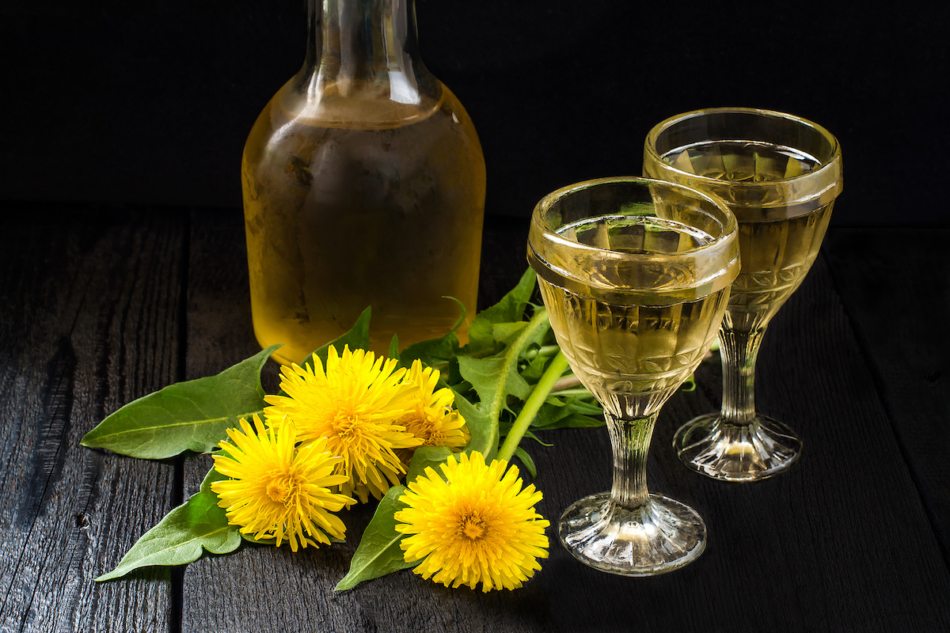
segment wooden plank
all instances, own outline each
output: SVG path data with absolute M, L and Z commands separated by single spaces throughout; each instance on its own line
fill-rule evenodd
M 345 574 L 361 533 L 372 515 L 372 506 L 364 506 L 342 515 L 348 527 L 346 543 L 292 554 L 288 548 L 246 547 L 235 555 L 205 559 L 188 566 L 184 576 L 182 631 L 291 630 L 357 631 L 374 630 L 493 630 L 536 631 L 534 615 L 521 625 L 497 595 L 475 598 L 469 591 L 450 591 L 402 572 L 379 580 L 353 591 L 336 594 L 332 588 Z M 202 213 L 194 215 L 189 272 L 187 377 L 192 378 L 215 373 L 261 349 L 254 340 L 250 315 L 243 224 L 240 213 Z M 502 230 L 485 236 L 486 252 L 501 254 L 502 265 L 490 257 L 486 266 L 496 274 L 482 277 L 482 291 L 493 302 L 512 287 L 526 267 L 522 245 L 516 256 L 522 268 L 507 262 L 514 253 Z M 206 456 L 196 456 L 185 463 L 186 494 L 194 493 L 211 464 Z M 268 363 L 265 388 L 271 393 L 276 391 L 276 364 Z M 519 592 L 522 600 L 530 592 Z
M 81 447 L 79 439 L 106 415 L 131 400 L 178 379 L 180 286 L 184 224 L 181 214 L 170 213 L 134 215 L 83 208 L 51 210 L 37 205 L 24 205 L 9 211 L 0 243 L 0 420 L 0 631 L 167 631 L 173 619 L 169 571 L 145 570 L 121 581 L 97 585 L 91 579 L 111 569 L 139 536 L 156 523 L 171 508 L 175 495 L 174 464 L 135 460 Z
M 229 556 L 204 559 L 188 566 L 184 573 L 182 607 L 182 631 L 291 630 L 305 626 L 317 630 L 364 630 L 360 615 L 332 594 L 332 587 L 346 573 L 354 530 L 351 526 L 347 547 L 325 547 L 292 554 L 288 548 L 247 547 Z M 243 218 L 240 212 L 203 212 L 193 215 L 188 294 L 188 347 L 186 371 L 189 378 L 213 374 L 259 351 L 251 323 Z M 185 462 L 185 494 L 194 493 L 212 465 L 208 456 L 194 456 Z M 268 394 L 276 391 L 276 364 L 269 361 L 266 372 Z M 364 526 L 370 516 L 363 512 L 358 519 Z
M 287 630 L 368 631 L 540 631 L 625 630 L 652 626 L 669 630 L 891 630 L 908 627 L 936 631 L 950 626 L 946 605 L 950 578 L 866 365 L 822 259 L 774 323 L 762 349 L 759 376 L 761 409 L 791 424 L 806 440 L 803 462 L 786 475 L 754 485 L 732 485 L 708 480 L 687 471 L 674 457 L 670 444 L 676 426 L 719 405 L 720 373 L 715 364 L 701 367 L 697 392 L 676 394 L 661 413 L 650 461 L 651 488 L 696 506 L 708 523 L 709 550 L 693 565 L 663 577 L 627 579 L 595 572 L 574 561 L 557 543 L 553 527 L 551 555 L 536 579 L 519 591 L 489 594 L 444 588 L 403 571 L 336 595 L 331 588 L 343 574 L 371 510 L 363 507 L 343 517 L 349 528 L 346 544 L 293 554 L 287 548 L 247 547 L 236 555 L 203 560 L 188 567 L 184 579 L 182 631 Z M 195 216 L 191 241 L 188 377 L 215 373 L 258 350 L 251 331 L 240 214 L 216 216 Z M 531 447 L 540 472 L 536 483 L 545 495 L 539 511 L 554 522 L 571 501 L 609 487 L 609 449 L 606 430 L 548 432 L 552 448 Z M 487 226 L 483 259 L 482 308 L 496 299 L 523 273 L 525 227 L 504 222 Z M 186 463 L 186 486 L 192 492 L 210 465 L 205 457 Z
M 690 504 L 704 517 L 710 534 L 707 550 L 695 564 L 665 576 L 625 581 L 591 571 L 576 564 L 564 551 L 554 551 L 539 580 L 553 620 L 564 630 L 621 630 L 631 625 L 679 630 L 885 631 L 902 630 L 946 630 L 950 623 L 946 600 L 950 592 L 950 578 L 882 406 L 822 257 L 807 279 L 771 325 L 759 357 L 757 401 L 760 410 L 793 426 L 806 442 L 801 464 L 779 477 L 751 485 L 717 482 L 687 472 L 670 449 L 674 430 L 693 417 L 719 407 L 721 372 L 716 363 L 706 363 L 697 373 L 698 391 L 676 394 L 662 410 L 654 437 L 649 473 L 651 489 Z M 575 499 L 609 487 L 609 446 L 605 432 L 580 431 L 546 436 L 556 446 L 534 450 L 549 515 L 555 516 Z M 570 462 L 575 477 L 546 479 Z
M 946 255 L 949 229 L 838 229 L 829 234 L 824 248 L 831 267 L 836 287 L 871 367 L 876 386 L 892 424 L 894 432 L 941 544 L 944 560 L 950 566 L 950 462 L 947 458 L 950 442 L 950 339 L 946 332 L 945 322 L 950 311 L 950 259 Z

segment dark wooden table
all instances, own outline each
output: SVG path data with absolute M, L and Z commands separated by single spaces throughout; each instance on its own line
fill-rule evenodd
M 806 441 L 802 462 L 787 474 L 752 486 L 718 483 L 692 474 L 678 463 L 669 445 L 677 425 L 720 404 L 720 369 L 712 363 L 699 368 L 697 391 L 676 393 L 661 413 L 650 456 L 650 487 L 698 508 L 709 528 L 708 549 L 694 565 L 664 576 L 634 580 L 598 573 L 576 562 L 552 539 L 551 555 L 534 581 L 511 593 L 449 590 L 405 571 L 334 594 L 372 509 L 364 507 L 346 514 L 347 543 L 293 554 L 285 548 L 246 546 L 234 555 L 206 558 L 183 569 L 145 569 L 116 582 L 97 584 L 91 579 L 113 568 L 137 538 L 196 489 L 210 462 L 203 454 L 153 463 L 80 447 L 79 439 L 106 415 L 129 401 L 177 381 L 216 373 L 257 351 L 250 321 L 241 212 L 176 209 L 108 209 L 76 206 L 5 203 L 0 240 L 0 631 L 339 631 L 950 631 L 950 378 L 946 320 L 950 314 L 950 263 L 947 230 L 832 229 L 812 273 L 772 324 L 759 357 L 758 408 L 792 425 Z M 538 510 L 553 522 L 574 499 L 609 487 L 609 445 L 605 429 L 549 432 L 552 447 L 531 446 L 544 498 Z M 487 221 L 480 300 L 483 308 L 501 296 L 523 273 L 526 226 L 521 221 Z M 273 391 L 275 371 L 271 362 L 266 376 Z

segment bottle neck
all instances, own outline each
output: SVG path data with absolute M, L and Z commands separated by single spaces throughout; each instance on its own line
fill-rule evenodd
M 300 74 L 301 86 L 312 100 L 320 100 L 332 95 L 350 99 L 382 101 L 419 107 L 428 96 L 438 98 L 437 83 L 425 67 L 419 54 L 414 0 L 308 0 L 308 23 L 309 33 L 305 62 Z

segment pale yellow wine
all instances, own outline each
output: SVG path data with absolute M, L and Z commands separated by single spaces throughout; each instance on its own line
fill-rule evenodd
M 790 216 L 772 205 L 766 214 L 753 205 L 730 204 L 739 222 L 740 274 L 733 284 L 725 325 L 734 329 L 746 330 L 766 324 L 798 287 L 816 258 L 831 216 L 833 202 L 803 214 Z M 714 179 L 735 182 L 754 182 L 775 181 L 800 175 L 821 166 L 817 160 L 799 151 L 766 143 L 716 141 L 680 148 L 663 156 L 663 160 L 683 171 Z
M 693 301 L 670 300 L 670 305 L 637 305 L 632 297 L 622 292 L 605 293 L 595 288 L 568 290 L 546 280 L 541 274 L 540 287 L 558 343 L 578 377 L 608 410 L 620 417 L 641 417 L 655 411 L 678 386 L 694 371 L 716 336 L 729 294 L 728 287 Z M 568 234 L 580 243 L 625 253 L 673 253 L 701 246 L 713 240 L 710 236 L 694 228 L 672 221 L 651 217 L 616 217 L 590 219 L 559 229 L 558 234 Z
M 385 353 L 395 332 L 402 346 L 445 334 L 461 314 L 456 303 L 442 297 L 453 296 L 465 305 L 469 322 L 475 313 L 485 186 L 485 165 L 474 127 L 455 97 L 443 86 L 442 97 L 430 111 L 412 119 L 379 120 L 372 128 L 288 116 L 282 109 L 280 92 L 262 112 L 247 141 L 242 166 L 252 311 L 256 336 L 261 345 L 286 344 L 276 355 L 281 362 L 301 362 L 311 351 L 346 332 L 365 308 L 372 305 L 371 346 L 377 353 Z

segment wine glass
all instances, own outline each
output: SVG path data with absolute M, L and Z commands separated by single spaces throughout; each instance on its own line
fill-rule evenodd
M 670 118 L 652 129 L 645 142 L 644 175 L 682 184 L 721 198 L 738 219 L 741 272 L 734 283 L 720 334 L 723 375 L 722 411 L 693 419 L 674 435 L 674 448 L 685 465 L 711 478 L 732 481 L 757 481 L 787 470 L 799 459 L 803 443 L 788 426 L 755 411 L 754 380 L 756 355 L 769 321 L 799 286 L 816 257 L 829 222 L 834 201 L 842 189 L 842 163 L 840 147 L 835 137 L 822 127 L 801 118 L 771 111 L 742 108 L 723 108 L 696 111 Z
M 697 366 L 715 338 L 728 301 L 729 285 L 739 272 L 737 226 L 733 214 L 717 199 L 675 184 L 634 177 L 593 180 L 563 188 L 543 198 L 532 213 L 527 258 L 538 275 L 541 292 L 558 343 L 578 378 L 603 406 L 613 451 L 613 482 L 611 491 L 583 498 L 565 511 L 558 526 L 561 543 L 580 561 L 599 570 L 627 576 L 655 575 L 678 568 L 699 557 L 705 546 L 706 528 L 700 516 L 686 505 L 647 490 L 646 461 L 653 428 L 661 406 Z

